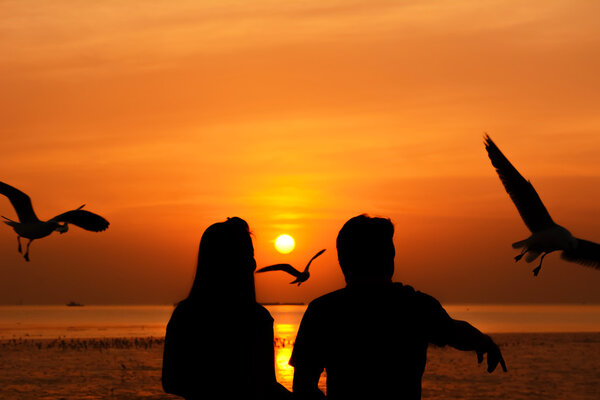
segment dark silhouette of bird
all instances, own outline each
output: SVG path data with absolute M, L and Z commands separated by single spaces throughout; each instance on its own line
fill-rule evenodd
M 506 190 L 516 207 L 522 219 L 532 234 L 526 239 L 513 243 L 512 248 L 522 248 L 522 252 L 514 258 L 518 262 L 524 255 L 526 262 L 530 263 L 541 255 L 539 265 L 533 270 L 534 276 L 537 276 L 541 268 L 544 257 L 553 251 L 562 251 L 561 258 L 571 262 L 600 269 L 600 244 L 574 237 L 568 230 L 554 222 L 531 183 L 524 178 L 507 159 L 488 135 L 484 135 L 484 143 L 490 159 Z
M 293 267 L 289 264 L 277 264 L 261 268 L 255 272 L 259 273 L 271 271 L 283 271 L 292 275 L 297 278 L 289 284 L 297 283 L 298 286 L 305 281 L 310 277 L 309 268 L 313 260 L 321 255 L 327 249 L 323 249 L 314 255 L 310 260 L 303 271 L 301 272 Z
M 12 227 L 17 234 L 18 246 L 18 251 L 22 254 L 21 237 L 29 239 L 24 256 L 25 260 L 29 262 L 29 249 L 33 240 L 49 236 L 52 232 L 57 231 L 62 234 L 68 231 L 68 224 L 72 224 L 89 231 L 97 232 L 106 230 L 110 223 L 102 217 L 86 210 L 82 210 L 85 204 L 74 210 L 68 211 L 57 216 L 47 221 L 42 221 L 38 219 L 33 209 L 31 200 L 29 196 L 21 191 L 5 183 L 0 182 L 0 193 L 9 199 L 17 214 L 19 221 L 15 221 L 3 216 L 6 224 Z

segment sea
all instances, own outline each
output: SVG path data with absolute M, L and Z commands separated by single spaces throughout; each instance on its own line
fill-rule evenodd
M 177 397 L 163 393 L 160 381 L 165 328 L 174 306 L 0 306 L 0 399 L 170 399 Z M 489 375 L 484 365 L 478 365 L 475 354 L 448 348 L 430 347 L 423 382 L 423 399 L 531 399 L 600 400 L 600 305 L 506 305 L 451 304 L 443 306 L 453 318 L 467 321 L 492 337 L 501 347 L 508 369 L 506 373 L 498 370 Z M 278 381 L 291 390 L 294 369 L 288 364 L 298 327 L 306 305 L 267 304 L 267 308 L 274 319 L 276 373 Z M 393 337 L 381 343 L 376 351 L 385 351 L 386 346 L 393 346 Z M 236 365 L 232 363 L 230 371 L 223 371 L 235 382 Z M 319 383 L 321 389 L 326 392 L 326 376 L 324 372 Z

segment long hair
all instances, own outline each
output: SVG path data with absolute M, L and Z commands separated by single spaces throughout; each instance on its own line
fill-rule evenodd
M 254 250 L 248 223 L 239 217 L 232 217 L 223 222 L 216 223 L 207 228 L 200 241 L 195 279 L 187 300 L 192 301 L 203 301 L 236 304 L 256 304 L 254 276 L 256 265 L 254 258 Z

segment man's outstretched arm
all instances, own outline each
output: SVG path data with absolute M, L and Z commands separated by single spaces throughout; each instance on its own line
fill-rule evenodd
M 457 349 L 465 351 L 476 351 L 478 362 L 482 363 L 485 353 L 487 356 L 488 372 L 493 372 L 499 363 L 503 371 L 507 371 L 506 365 L 498 346 L 489 336 L 484 334 L 468 323 L 464 321 L 452 320 L 452 332 L 449 339 L 448 344 Z

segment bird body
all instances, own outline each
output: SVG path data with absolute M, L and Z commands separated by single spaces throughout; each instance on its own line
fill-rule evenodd
M 299 285 L 304 282 L 310 277 L 309 268 L 313 260 L 322 254 L 326 250 L 324 249 L 317 253 L 310 260 L 302 272 L 293 267 L 289 264 L 278 264 L 272 265 L 258 269 L 256 272 L 260 273 L 272 271 L 282 271 L 286 272 L 297 278 L 289 284 L 295 284 Z
M 517 261 L 525 255 L 525 261 L 529 263 L 533 262 L 538 256 L 543 255 L 539 265 L 533 271 L 536 276 L 539 272 L 544 256 L 552 252 L 561 250 L 568 251 L 575 251 L 577 247 L 577 239 L 573 237 L 569 231 L 556 223 L 553 227 L 538 232 L 534 232 L 528 239 L 513 243 L 512 248 L 522 248 L 523 252 L 514 258 Z
M 490 159 L 501 181 L 527 227 L 533 233 L 527 238 L 512 244 L 512 248 L 522 248 L 522 252 L 514 258 L 518 262 L 524 255 L 526 262 L 531 263 L 541 255 L 540 264 L 533 270 L 535 277 L 539 273 L 543 260 L 546 255 L 555 251 L 562 251 L 561 257 L 566 260 L 600 269 L 600 245 L 596 243 L 574 237 L 567 229 L 554 222 L 531 183 L 524 178 L 508 160 L 487 134 L 483 140 Z
M 29 247 L 33 240 L 49 236 L 52 232 L 57 231 L 62 234 L 68 231 L 68 224 L 72 224 L 80 227 L 86 230 L 98 232 L 108 228 L 109 222 L 101 216 L 82 209 L 84 205 L 76 209 L 58 215 L 47 221 L 41 221 L 35 214 L 29 196 L 23 192 L 5 183 L 0 182 L 0 194 L 5 195 L 10 201 L 18 216 L 19 221 L 14 221 L 8 218 L 4 217 L 6 224 L 12 227 L 17 234 L 18 246 L 18 251 L 22 252 L 20 237 L 29 239 L 24 257 L 29 262 Z
M 273 271 L 284 271 L 297 278 L 293 281 L 289 283 L 293 284 L 296 283 L 300 284 L 305 281 L 311 276 L 308 270 L 300 271 L 296 269 L 289 264 L 277 264 L 265 267 L 264 267 L 256 271 L 259 273 Z
M 302 283 L 306 281 L 310 276 L 311 275 L 307 272 L 299 275 L 294 281 L 290 282 L 290 284 L 298 283 L 297 284 L 298 286 Z
M 58 224 L 46 223 L 42 221 L 37 222 L 33 222 L 21 223 L 9 220 L 3 222 L 12 227 L 15 232 L 21 237 L 29 239 L 39 239 L 48 236 L 55 231 Z
M 537 258 L 541 254 L 561 250 L 574 250 L 577 245 L 577 241 L 568 230 L 557 224 L 554 226 L 544 230 L 532 233 L 527 239 L 513 243 L 513 248 L 527 248 L 529 253 L 526 257 L 526 262 L 531 262 Z

